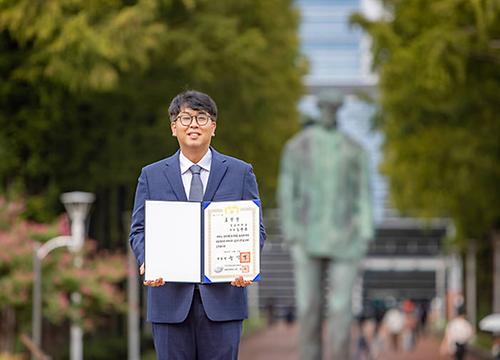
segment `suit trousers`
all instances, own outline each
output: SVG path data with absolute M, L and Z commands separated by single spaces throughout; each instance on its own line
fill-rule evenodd
M 358 261 L 342 260 L 310 256 L 299 245 L 295 245 L 291 248 L 295 268 L 297 309 L 299 325 L 299 352 L 301 360 L 316 360 L 324 358 L 323 349 L 323 321 L 327 320 L 328 326 L 327 337 L 329 346 L 327 359 L 342 360 L 350 358 L 350 328 L 352 317 L 352 290 L 357 274 Z M 325 317 L 325 301 L 327 313 Z
M 242 330 L 242 320 L 228 321 L 213 321 L 208 318 L 204 309 L 199 291 L 195 289 L 192 303 L 187 317 L 182 323 L 152 323 L 154 344 L 158 360 L 228 360 L 237 359 L 240 339 Z

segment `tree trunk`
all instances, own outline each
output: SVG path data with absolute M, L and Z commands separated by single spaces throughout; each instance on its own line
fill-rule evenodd
M 0 353 L 6 352 L 7 353 L 13 353 L 15 344 L 16 332 L 16 316 L 14 309 L 9 306 L 5 306 L 0 312 Z
M 493 313 L 500 313 L 500 229 L 496 229 L 492 231 L 493 254 Z
M 451 319 L 455 317 L 459 306 L 463 305 L 463 263 L 461 255 L 455 250 L 449 257 L 449 267 L 447 283 L 448 283 L 447 300 L 447 319 Z
M 466 255 L 466 311 L 468 319 L 475 328 L 477 319 L 476 311 L 477 307 L 477 294 L 476 271 L 476 245 L 474 239 L 469 239 L 469 246 Z
M 110 237 L 109 241 L 112 249 L 117 248 L 121 246 L 122 242 L 120 238 L 119 219 L 120 214 L 119 207 L 119 201 L 118 186 L 113 186 L 109 188 L 108 209 L 108 214 L 109 224 L 108 222 L 109 231 L 108 233 Z

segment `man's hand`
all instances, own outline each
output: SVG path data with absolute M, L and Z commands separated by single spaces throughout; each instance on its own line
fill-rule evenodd
M 143 281 L 143 284 L 146 286 L 151 286 L 155 287 L 164 285 L 165 283 L 165 281 L 161 278 L 159 278 L 155 280 L 147 280 Z M 140 275 L 144 275 L 145 271 L 145 267 L 144 263 L 140 266 L 139 271 Z
M 244 280 L 243 276 L 240 276 L 234 279 L 231 283 L 232 286 L 241 287 L 246 287 L 250 285 L 252 285 L 252 281 L 248 280 Z
M 162 278 L 159 278 L 155 280 L 144 280 L 143 283 L 146 286 L 150 286 L 155 287 L 162 286 L 166 283 L 165 282 Z

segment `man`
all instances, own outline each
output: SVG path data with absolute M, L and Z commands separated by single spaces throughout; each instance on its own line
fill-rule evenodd
M 172 136 L 177 138 L 180 149 L 172 156 L 144 167 L 138 180 L 131 226 L 130 243 L 140 267 L 140 273 L 144 274 L 144 216 L 145 200 L 192 201 L 212 201 L 249 200 L 259 198 L 257 182 L 251 166 L 243 161 L 221 154 L 210 147 L 211 139 L 215 134 L 217 123 L 217 108 L 215 102 L 206 94 L 195 91 L 186 91 L 176 96 L 172 101 L 169 108 Z M 238 351 L 243 319 L 247 318 L 247 295 L 245 287 L 251 285 L 251 281 L 245 281 L 241 275 L 232 282 L 206 285 L 182 283 L 169 283 L 167 278 L 143 282 L 148 286 L 147 317 L 152 323 L 154 343 L 158 359 L 237 359 Z M 261 217 L 260 224 L 260 244 L 262 248 L 266 236 Z
M 282 228 L 285 240 L 289 242 L 295 267 L 297 308 L 300 332 L 299 339 L 300 359 L 322 359 L 322 341 L 323 305 L 325 284 L 324 280 L 328 279 L 328 329 L 331 359 L 348 359 L 351 317 L 351 292 L 356 277 L 358 263 L 365 253 L 368 241 L 373 235 L 368 175 L 367 155 L 358 144 L 336 129 L 336 113 L 342 102 L 340 94 L 322 95 L 320 105 L 323 115 L 319 118 L 309 118 L 304 129 L 287 143 L 283 153 L 278 189 L 278 200 L 281 212 Z

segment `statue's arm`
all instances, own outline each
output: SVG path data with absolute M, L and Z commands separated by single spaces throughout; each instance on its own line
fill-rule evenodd
M 295 217 L 294 210 L 295 206 L 294 195 L 294 189 L 297 181 L 295 173 L 295 164 L 292 153 L 288 147 L 286 146 L 283 151 L 280 164 L 280 171 L 278 179 L 277 200 L 280 212 L 280 223 L 285 242 L 286 241 L 291 242 L 295 242 L 293 234 L 296 234 L 294 227 L 294 221 Z
M 361 178 L 359 183 L 361 188 L 360 189 L 359 205 L 360 213 L 360 229 L 361 241 L 367 242 L 373 239 L 374 235 L 373 208 L 373 203 L 370 179 L 370 172 L 368 154 L 364 151 L 363 151 L 360 158 L 361 164 L 361 172 L 360 174 Z

